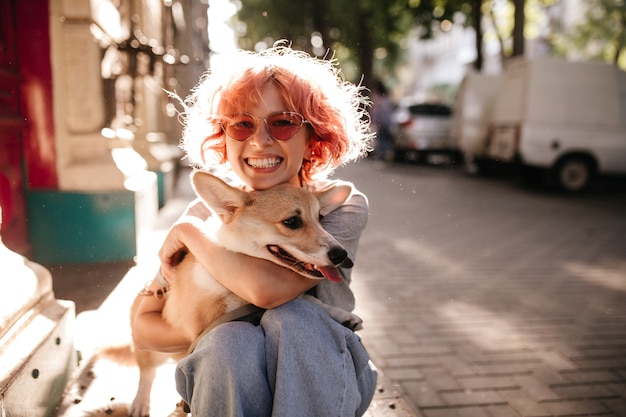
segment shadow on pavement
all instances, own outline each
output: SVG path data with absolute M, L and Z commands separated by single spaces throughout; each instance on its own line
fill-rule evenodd
M 51 271 L 53 282 L 53 288 L 56 298 L 70 300 L 76 304 L 76 314 L 84 311 L 97 309 L 124 277 L 129 269 L 136 265 L 134 261 L 112 262 L 88 264 L 77 264 L 43 265 Z

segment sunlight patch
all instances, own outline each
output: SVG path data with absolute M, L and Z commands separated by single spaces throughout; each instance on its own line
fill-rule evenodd
M 608 266 L 596 265 L 592 265 L 576 262 L 569 262 L 564 264 L 564 269 L 578 278 L 592 284 L 599 285 L 608 289 L 622 291 L 626 292 L 626 262 L 622 262 L 622 265 Z

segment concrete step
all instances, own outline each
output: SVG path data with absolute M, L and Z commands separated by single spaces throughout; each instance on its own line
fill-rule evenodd
M 0 283 L 3 289 L 0 293 L 0 415 L 11 417 L 48 417 L 53 415 L 67 383 L 77 364 L 76 352 L 74 348 L 74 331 L 75 309 L 73 302 L 55 299 L 52 289 L 52 277 L 47 269 L 11 251 L 3 245 L 0 238 L 0 264 L 2 268 Z

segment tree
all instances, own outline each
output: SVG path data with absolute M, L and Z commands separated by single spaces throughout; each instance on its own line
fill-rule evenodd
M 525 23 L 525 12 L 524 8 L 525 4 L 525 0 L 513 0 L 514 8 L 513 44 L 513 56 L 517 56 L 524 55 L 524 51 L 525 39 L 524 35 Z
M 608 61 L 626 69 L 626 57 L 622 56 L 626 41 L 626 6 L 623 0 L 588 0 L 586 13 L 583 20 L 570 31 L 565 33 L 555 33 L 553 41 L 556 51 L 560 55 Z
M 334 52 L 348 77 L 357 82 L 362 75 L 365 85 L 370 84 L 373 77 L 373 57 L 382 55 L 391 66 L 399 56 L 399 43 L 415 25 L 419 14 L 415 10 L 424 10 L 436 0 L 425 0 L 421 2 L 414 0 L 358 0 L 304 0 L 296 2 L 292 0 L 242 0 L 242 6 L 237 17 L 245 24 L 245 32 L 240 39 L 240 46 L 246 49 L 253 49 L 261 42 L 266 45 L 280 39 L 287 39 L 293 42 L 294 47 L 307 51 L 319 56 L 325 56 L 329 50 Z
M 258 45 L 268 46 L 276 40 L 287 39 L 293 42 L 294 47 L 307 51 L 319 56 L 325 56 L 329 50 L 334 52 L 349 80 L 356 81 L 362 76 L 365 84 L 370 85 L 374 75 L 373 61 L 383 57 L 388 68 L 393 67 L 400 55 L 399 45 L 411 29 L 419 28 L 419 37 L 423 39 L 433 38 L 442 24 L 462 20 L 465 26 L 473 27 L 476 32 L 476 60 L 474 65 L 477 70 L 482 69 L 483 32 L 482 25 L 484 9 L 488 11 L 493 0 L 302 0 L 241 0 L 241 7 L 238 16 L 245 26 L 245 31 L 240 39 L 240 46 L 246 49 L 253 49 Z M 524 13 L 525 0 L 505 0 L 515 5 L 514 46 L 514 54 L 523 54 L 524 36 L 523 29 L 525 24 Z M 544 2 L 553 2 L 556 0 L 532 0 Z

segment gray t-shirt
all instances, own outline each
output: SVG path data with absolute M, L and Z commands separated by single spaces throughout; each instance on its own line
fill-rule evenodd
M 324 216 L 321 222 L 323 226 L 344 248 L 348 253 L 348 258 L 356 264 L 356 254 L 361 236 L 367 224 L 369 212 L 368 200 L 365 195 L 358 191 L 351 183 L 353 192 L 343 205 Z M 343 281 L 339 283 L 323 280 L 316 288 L 316 297 L 327 304 L 342 308 L 347 311 L 352 311 L 355 306 L 355 298 L 350 288 L 352 268 L 339 268 L 343 277 Z M 318 182 L 315 188 L 323 189 L 339 181 L 326 181 L 322 183 Z

